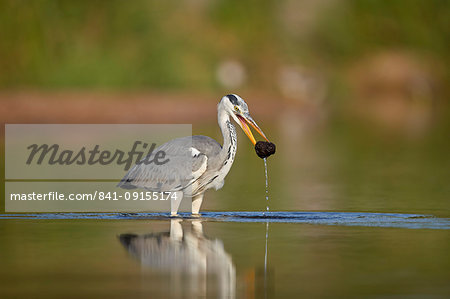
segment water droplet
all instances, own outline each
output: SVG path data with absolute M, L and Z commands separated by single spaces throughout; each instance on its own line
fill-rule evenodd
M 268 184 L 268 175 L 267 164 L 267 160 L 268 159 L 264 158 L 265 174 L 266 183 L 265 187 L 266 203 L 266 211 L 269 211 L 269 205 Z

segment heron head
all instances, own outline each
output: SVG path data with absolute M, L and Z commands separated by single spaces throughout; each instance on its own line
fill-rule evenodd
M 239 96 L 235 94 L 230 94 L 223 97 L 222 101 L 225 106 L 225 108 L 228 113 L 242 129 L 247 136 L 254 145 L 257 143 L 248 125 L 251 125 L 267 142 L 268 140 L 263 132 L 252 118 L 250 115 L 247 103 Z

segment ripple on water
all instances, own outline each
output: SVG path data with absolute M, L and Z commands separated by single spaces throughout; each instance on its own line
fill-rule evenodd
M 388 213 L 369 213 L 347 212 L 203 212 L 200 218 L 196 217 L 194 218 L 206 221 L 239 222 L 247 223 L 254 222 L 267 222 L 290 223 L 347 226 L 386 227 L 391 227 L 415 229 L 450 229 L 450 218 L 440 218 L 430 215 L 410 214 Z M 107 219 L 113 220 L 134 219 L 165 220 L 172 219 L 167 213 L 36 213 L 32 214 L 0 214 L 0 220 L 11 219 Z M 186 219 L 195 219 L 188 213 L 181 213 L 179 217 Z

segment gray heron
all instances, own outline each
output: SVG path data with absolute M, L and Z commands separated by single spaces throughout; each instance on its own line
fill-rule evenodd
M 223 146 L 210 137 L 200 135 L 177 138 L 167 142 L 157 148 L 153 153 L 164 152 L 168 162 L 162 165 L 139 163 L 133 166 L 119 183 L 118 186 L 125 189 L 131 189 L 140 188 L 155 192 L 163 192 L 175 195 L 170 197 L 171 203 L 171 216 L 176 215 L 183 196 L 192 198 L 192 214 L 198 216 L 203 199 L 204 192 L 211 188 L 219 189 L 223 187 L 225 178 L 233 164 L 237 148 L 237 139 L 235 127 L 230 118 L 238 124 L 255 146 L 256 142 L 249 125 L 253 127 L 263 138 L 269 142 L 265 135 L 250 115 L 246 102 L 236 94 L 230 94 L 223 97 L 217 106 L 218 114 L 218 123 L 223 136 Z M 151 160 L 152 152 L 146 159 Z

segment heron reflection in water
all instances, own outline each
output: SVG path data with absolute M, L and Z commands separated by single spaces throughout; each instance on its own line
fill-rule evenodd
M 171 194 L 171 215 L 176 215 L 183 196 L 192 198 L 192 214 L 198 216 L 203 199 L 204 192 L 211 188 L 220 189 L 224 184 L 224 180 L 234 161 L 237 148 L 237 139 L 235 127 L 230 120 L 231 117 L 242 129 L 255 146 L 256 141 L 248 125 L 252 126 L 268 143 L 268 139 L 250 115 L 246 102 L 239 95 L 231 94 L 222 98 L 218 105 L 218 121 L 223 137 L 223 146 L 208 136 L 191 136 L 174 139 L 160 146 L 144 160 L 152 162 L 154 153 L 163 152 L 168 162 L 161 165 L 141 163 L 136 164 L 124 177 L 117 186 L 126 189 L 142 188 L 154 192 L 166 192 Z
M 211 240 L 205 237 L 201 221 L 197 220 L 191 222 L 192 227 L 191 231 L 185 232 L 181 224 L 182 219 L 172 219 L 170 223 L 170 232 L 151 233 L 142 235 L 132 234 L 123 234 L 119 236 L 120 241 L 130 255 L 134 257 L 141 265 L 170 275 L 170 287 L 172 292 L 181 291 L 183 296 L 198 296 L 203 297 L 210 295 L 211 289 L 217 292 L 213 297 L 226 298 L 235 298 L 236 271 L 231 257 L 224 249 L 223 243 L 219 240 Z

